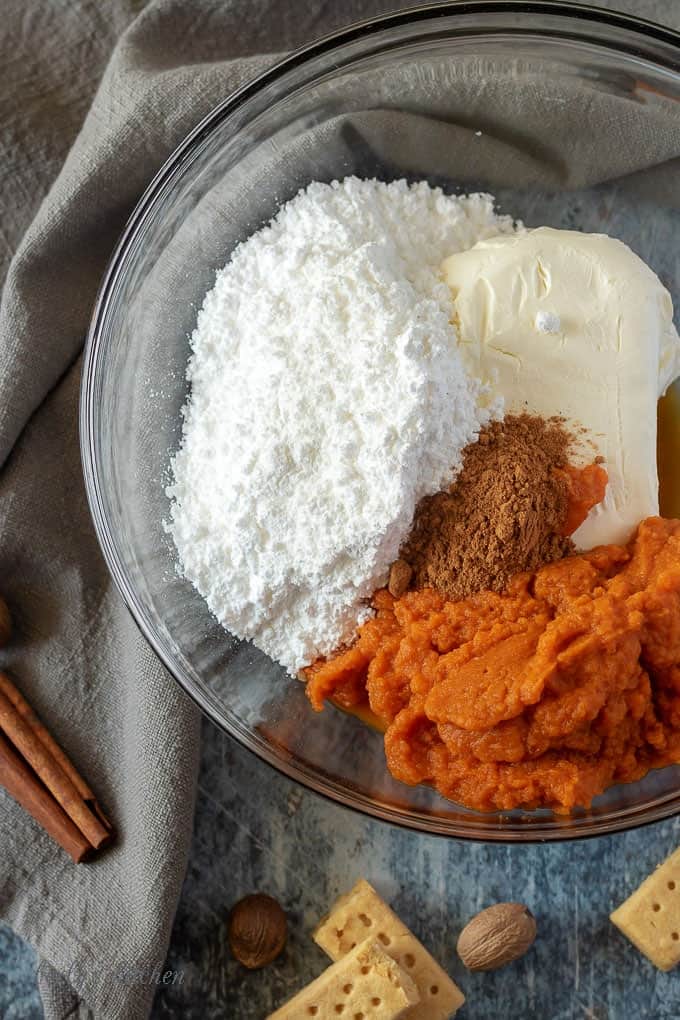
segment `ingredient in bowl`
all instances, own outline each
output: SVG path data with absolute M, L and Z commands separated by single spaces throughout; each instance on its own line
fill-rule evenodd
M 398 598 L 409 589 L 413 574 L 413 569 L 410 564 L 402 559 L 397 559 L 390 568 L 388 584 L 388 591 L 393 597 Z
M 680 963 L 680 849 L 677 849 L 645 880 L 635 892 L 610 915 L 611 920 L 656 967 L 667 972 Z
M 305 671 L 310 699 L 318 709 L 329 696 L 348 706 L 366 701 L 386 726 L 385 745 L 388 766 L 395 777 L 408 784 L 431 783 L 447 798 L 480 810 L 543 806 L 567 813 L 576 805 L 589 806 L 593 797 L 614 783 L 638 780 L 651 769 L 680 761 L 680 521 L 651 518 L 642 522 L 628 547 L 612 545 L 567 558 L 514 578 L 504 593 L 483 592 L 464 601 L 450 602 L 432 590 L 409 592 L 396 601 L 384 590 L 375 594 L 376 617 L 361 626 L 357 642 L 346 651 Z
M 555 469 L 556 476 L 563 479 L 568 489 L 568 506 L 566 519 L 563 524 L 563 535 L 571 536 L 587 518 L 591 510 L 597 507 L 603 500 L 605 496 L 608 477 L 598 457 L 594 463 L 578 468 L 568 463 L 564 468 Z
M 463 453 L 463 469 L 449 490 L 425 498 L 418 506 L 410 535 L 399 555 L 410 569 L 413 588 L 432 587 L 456 600 L 482 590 L 502 591 L 513 575 L 557 559 L 574 550 L 568 535 L 584 520 L 589 508 L 602 500 L 608 476 L 598 465 L 591 465 L 593 472 L 567 468 L 572 438 L 559 420 L 546 421 L 536 416 L 516 415 L 491 423 Z M 395 595 L 390 574 L 390 593 Z
M 287 936 L 287 921 L 285 913 L 279 903 L 269 895 L 257 893 L 249 895 L 240 900 L 231 910 L 228 925 L 228 938 L 231 951 L 234 957 L 248 969 L 258 969 L 267 965 L 277 958 L 284 949 Z
M 465 996 L 404 923 L 366 880 L 360 879 L 350 891 L 339 898 L 333 906 L 328 916 L 322 919 L 313 936 L 316 943 L 335 961 L 342 958 L 368 933 L 377 938 L 385 951 L 415 982 L 420 999 L 418 1006 L 405 1015 L 413 1020 L 446 1020 L 464 1004 Z
M 465 966 L 472 971 L 488 971 L 497 969 L 518 959 L 525 954 L 536 938 L 536 924 L 534 916 L 527 907 L 519 903 L 499 903 L 482 910 L 465 927 L 458 938 L 457 952 Z
M 461 466 L 461 453 L 490 419 L 489 394 L 464 370 L 454 326 L 452 296 L 440 273 L 442 258 L 488 237 L 514 231 L 511 219 L 494 214 L 492 199 L 487 195 L 449 196 L 423 182 L 413 185 L 350 178 L 330 185 L 314 183 L 281 208 L 274 220 L 238 247 L 206 297 L 192 337 L 182 443 L 172 462 L 170 530 L 178 550 L 181 569 L 202 595 L 219 621 L 236 636 L 249 639 L 292 672 L 353 638 L 357 624 L 371 615 L 365 601 L 383 583 L 411 524 L 417 501 L 449 484 Z
M 503 395 L 508 413 L 526 411 L 548 417 L 556 414 L 585 427 L 603 456 L 610 483 L 604 499 L 573 536 L 577 549 L 588 549 L 600 543 L 627 541 L 640 519 L 659 513 L 656 462 L 656 401 L 680 371 L 680 340 L 672 322 L 672 299 L 651 269 L 623 243 L 609 236 L 543 228 L 481 242 L 469 251 L 453 255 L 444 262 L 444 273 L 452 291 L 462 350 L 469 372 L 493 385 Z M 584 447 L 584 460 L 592 460 L 592 452 Z

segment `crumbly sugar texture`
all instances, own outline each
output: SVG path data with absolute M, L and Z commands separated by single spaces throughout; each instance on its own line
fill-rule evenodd
M 496 215 L 490 195 L 449 196 L 427 184 L 350 179 L 328 185 L 315 182 L 282 207 L 274 220 L 238 247 L 205 299 L 193 335 L 181 445 L 171 464 L 169 527 L 178 551 L 181 571 L 193 583 L 223 626 L 240 638 L 249 639 L 292 673 L 353 638 L 357 625 L 371 615 L 365 600 L 387 580 L 388 570 L 410 528 L 416 504 L 423 497 L 449 485 L 461 465 L 461 453 L 497 409 L 479 382 L 466 375 L 458 349 L 451 295 L 438 270 L 443 258 L 489 237 L 515 229 L 511 218 Z

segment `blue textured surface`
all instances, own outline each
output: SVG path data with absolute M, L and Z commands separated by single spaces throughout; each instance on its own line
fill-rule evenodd
M 369 821 L 298 788 L 206 724 L 194 845 L 167 965 L 175 974 L 174 984 L 159 989 L 153 1016 L 181 1020 L 260 1020 L 327 965 L 324 956 L 311 942 L 310 931 L 331 900 L 363 874 L 375 883 L 465 991 L 468 1001 L 460 1016 L 466 1020 L 678 1020 L 680 1016 L 680 973 L 660 974 L 609 923 L 608 914 L 680 840 L 680 819 L 609 838 L 548 846 L 493 847 L 423 836 Z M 498 972 L 474 975 L 465 971 L 454 952 L 460 926 L 484 905 L 506 899 L 526 902 L 537 915 L 539 938 L 525 959 Z M 231 958 L 226 945 L 226 917 L 234 901 L 252 890 L 267 891 L 284 903 L 290 918 L 290 940 L 282 958 L 264 971 L 248 973 Z M 32 978 L 35 962 L 28 948 L 0 928 L 0 1016 L 5 1020 L 37 1020 L 42 1016 Z
M 156 1016 L 259 1019 L 323 969 L 326 960 L 311 942 L 310 931 L 331 900 L 362 875 L 373 881 L 462 987 L 469 999 L 460 1020 L 523 1018 L 527 1020 L 620 1020 L 680 1018 L 680 974 L 660 974 L 609 924 L 608 913 L 680 840 L 680 819 L 616 837 L 549 846 L 494 847 L 426 837 L 372 822 L 303 792 L 207 728 L 194 847 L 168 965 L 185 971 L 194 991 L 189 997 L 180 986 L 162 992 L 157 1002 Z M 532 951 L 519 963 L 492 974 L 469 974 L 455 955 L 456 936 L 467 919 L 488 903 L 504 900 L 525 901 L 537 915 L 540 935 Z M 287 907 L 291 922 L 290 946 L 281 960 L 264 972 L 248 974 L 230 959 L 225 944 L 224 919 L 231 902 L 251 890 L 269 891 Z M 260 791 L 260 805 L 253 803 L 252 791 Z
M 4 926 L 0 926 L 0 1015 L 3 1020 L 38 1020 L 43 1016 L 34 981 L 35 959 L 31 950 Z

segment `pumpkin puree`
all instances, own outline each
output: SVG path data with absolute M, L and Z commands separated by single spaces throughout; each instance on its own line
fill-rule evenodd
M 306 670 L 308 696 L 318 710 L 330 696 L 347 708 L 369 706 L 384 726 L 387 763 L 394 777 L 408 784 L 431 783 L 447 798 L 480 810 L 546 806 L 565 813 L 577 805 L 586 806 L 610 784 L 638 780 L 651 769 L 680 761 L 680 521 L 650 518 L 642 522 L 628 546 L 605 546 L 515 576 L 504 593 L 483 592 L 453 603 L 431 589 L 410 592 L 395 600 L 385 589 L 374 594 L 375 616 L 361 627 L 356 643 L 349 649 Z

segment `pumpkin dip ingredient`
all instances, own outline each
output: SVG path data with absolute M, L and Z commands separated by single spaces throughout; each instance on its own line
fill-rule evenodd
M 388 585 L 388 590 L 393 597 L 398 598 L 409 588 L 413 574 L 413 567 L 402 559 L 398 559 L 392 565 L 390 569 Z
M 506 411 L 562 416 L 568 421 L 581 423 L 597 441 L 610 479 L 605 500 L 573 536 L 577 550 L 589 549 L 600 543 L 626 542 L 641 519 L 659 513 L 656 461 L 656 402 L 680 371 L 680 340 L 674 327 L 671 297 L 653 271 L 621 241 L 604 235 L 541 227 L 506 238 L 493 238 L 448 258 L 441 267 L 452 292 L 463 357 L 470 374 L 491 383 L 504 398 Z
M 523 414 L 490 423 L 463 453 L 463 469 L 449 490 L 422 499 L 417 509 L 411 534 L 401 551 L 401 580 L 410 565 L 413 588 L 432 587 L 456 600 L 486 589 L 502 591 L 513 575 L 557 559 L 574 550 L 568 535 L 584 521 L 590 508 L 603 500 L 607 478 L 605 470 L 595 463 L 582 469 L 567 464 L 572 438 L 561 421 Z M 389 591 L 397 597 L 410 585 L 394 587 L 391 574 Z
M 466 374 L 458 346 L 450 289 L 442 282 L 440 263 L 445 256 L 515 227 L 509 218 L 495 215 L 489 195 L 449 196 L 423 182 L 361 180 L 351 177 L 331 184 L 313 183 L 284 205 L 272 221 L 238 246 L 205 298 L 191 339 L 192 351 L 187 372 L 191 392 L 183 412 L 182 442 L 171 462 L 169 529 L 176 545 L 182 573 L 193 583 L 221 624 L 239 638 L 248 639 L 295 675 L 298 669 L 352 639 L 369 612 L 365 601 L 383 584 L 409 529 L 418 500 L 450 484 L 461 465 L 461 453 L 503 403 Z
M 533 915 L 526 906 L 519 903 L 499 903 L 489 907 L 479 913 L 468 923 L 459 936 L 457 944 L 457 952 L 465 966 L 471 971 L 487 971 L 496 969 L 522 957 L 533 943 L 536 936 L 536 923 Z
M 309 697 L 317 709 L 331 696 L 348 707 L 366 700 L 386 727 L 385 744 L 388 766 L 395 777 L 409 784 L 432 783 L 444 796 L 479 810 L 548 806 L 566 813 L 576 805 L 586 806 L 610 784 L 637 780 L 653 768 L 680 761 L 680 521 L 650 518 L 642 522 L 629 546 L 604 546 L 516 576 L 502 595 L 487 591 L 455 603 L 430 589 L 408 593 L 396 601 L 383 589 L 373 598 L 378 615 L 361 627 L 358 640 L 349 650 L 306 670 Z
M 287 920 L 284 911 L 276 900 L 265 894 L 251 894 L 240 900 L 231 910 L 228 927 L 228 938 L 231 951 L 235 958 L 248 969 L 258 969 L 267 965 L 279 956 L 285 946 L 287 935 Z

